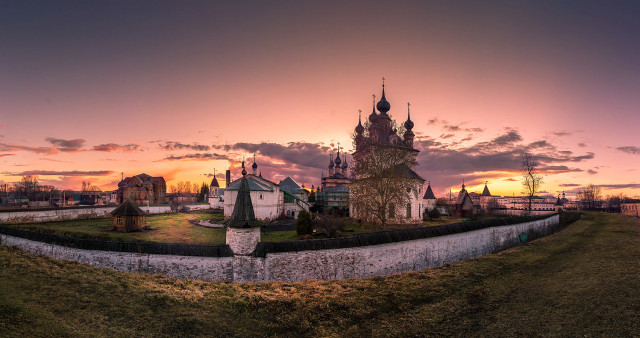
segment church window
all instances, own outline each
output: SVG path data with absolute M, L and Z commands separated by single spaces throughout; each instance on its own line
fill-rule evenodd
M 406 218 L 411 218 L 411 205 L 412 204 L 408 203 L 406 209 Z
M 263 194 L 260 194 L 259 196 L 260 200 L 263 200 L 264 198 Z

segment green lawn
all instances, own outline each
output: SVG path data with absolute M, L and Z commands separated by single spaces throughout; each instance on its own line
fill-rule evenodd
M 124 233 L 111 231 L 111 218 L 81 220 L 24 224 L 13 224 L 8 226 L 32 231 L 52 233 L 65 236 L 106 240 L 159 242 L 168 243 L 201 244 L 225 244 L 225 229 L 208 228 L 191 224 L 190 220 L 198 220 L 221 219 L 223 215 L 207 213 L 173 213 L 167 214 L 147 215 L 147 225 L 153 230 Z
M 276 282 L 235 284 L 177 280 L 157 275 L 123 273 L 29 255 L 16 249 L 0 247 L 0 336 L 272 336 L 472 336 L 483 337 L 506 336 L 604 336 L 615 337 L 640 335 L 640 221 L 630 216 L 593 213 L 552 236 L 495 254 L 434 269 L 377 278 L 323 282 L 314 281 L 290 283 Z

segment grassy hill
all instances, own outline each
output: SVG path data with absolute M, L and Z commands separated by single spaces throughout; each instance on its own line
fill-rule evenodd
M 556 234 L 503 252 L 430 270 L 361 280 L 285 283 L 280 282 L 232 284 L 177 280 L 159 276 L 123 273 L 34 256 L 12 248 L 0 247 L 0 336 L 173 336 L 178 335 L 239 336 L 273 335 L 294 336 L 384 336 L 427 335 L 494 336 L 566 335 L 575 336 L 639 336 L 640 330 L 640 220 L 628 216 L 593 213 Z

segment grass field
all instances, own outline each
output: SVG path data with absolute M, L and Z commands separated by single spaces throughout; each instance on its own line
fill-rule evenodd
M 38 232 L 43 232 L 72 237 L 124 241 L 137 241 L 190 244 L 225 244 L 225 230 L 205 227 L 194 225 L 190 221 L 197 220 L 222 219 L 222 215 L 206 213 L 173 213 L 169 214 L 146 215 L 147 223 L 153 230 L 124 233 L 111 230 L 111 218 L 107 218 L 27 224 L 13 224 L 8 226 Z
M 34 256 L 6 247 L 0 247 L 0 336 L 174 336 L 178 335 L 233 336 L 428 336 L 639 336 L 640 329 L 640 221 L 627 215 L 591 214 L 556 234 L 503 252 L 430 270 L 361 280 L 284 283 L 280 282 L 232 284 L 177 280 L 159 276 L 123 273 Z

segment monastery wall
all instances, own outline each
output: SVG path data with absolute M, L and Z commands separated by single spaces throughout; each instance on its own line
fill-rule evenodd
M 309 279 L 326 280 L 380 276 L 437 267 L 449 263 L 493 253 L 518 245 L 518 234 L 527 233 L 530 239 L 544 236 L 553 233 L 559 223 L 559 214 L 544 219 L 511 225 L 498 226 L 447 235 L 375 245 L 348 247 L 335 249 L 307 250 L 267 253 L 262 256 L 246 254 L 250 249 L 237 241 L 245 238 L 255 244 L 259 229 L 234 231 L 228 241 L 232 249 L 238 250 L 233 257 L 212 257 L 165 255 L 78 249 L 24 239 L 4 234 L 0 235 L 0 244 L 14 246 L 31 253 L 127 272 L 161 273 L 171 277 L 225 282 L 264 281 L 300 281 Z
M 0 224 L 35 223 L 70 220 L 83 219 L 89 219 L 110 217 L 110 212 L 114 210 L 117 206 L 101 206 L 99 207 L 85 207 L 65 208 L 45 210 L 23 210 L 0 212 Z M 140 205 L 139 207 L 148 214 L 170 213 L 171 209 L 169 205 L 149 205 L 151 206 Z M 211 205 L 205 204 L 184 205 L 192 210 L 209 209 Z

